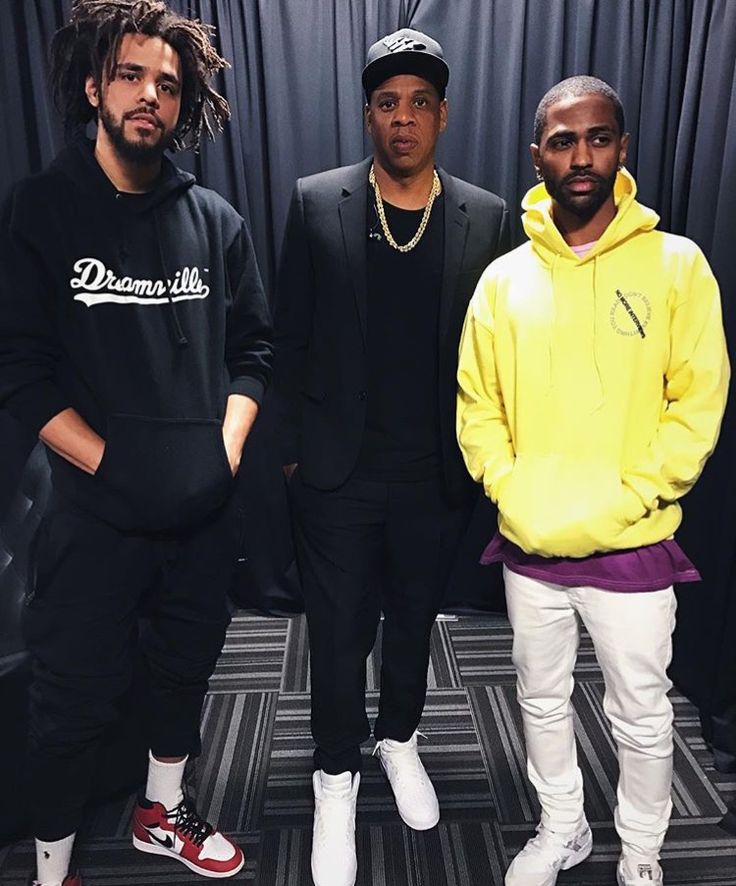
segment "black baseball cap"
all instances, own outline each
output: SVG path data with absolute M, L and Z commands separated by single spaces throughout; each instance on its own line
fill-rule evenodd
M 441 45 L 429 36 L 415 30 L 403 28 L 379 40 L 370 47 L 362 74 L 362 83 L 367 100 L 376 88 L 387 79 L 399 74 L 414 74 L 423 78 L 435 86 L 440 98 L 444 98 L 449 76 L 449 67 L 445 61 Z

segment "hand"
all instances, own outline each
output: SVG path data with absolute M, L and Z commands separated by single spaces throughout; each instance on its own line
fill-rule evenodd
M 236 438 L 227 434 L 223 428 L 223 437 L 224 445 L 231 472 L 233 477 L 237 474 L 241 460 L 242 454 L 242 446 Z
M 285 478 L 289 481 L 297 467 L 297 463 L 293 463 L 282 466 L 282 468 Z
M 96 474 L 99 467 L 104 456 L 106 445 L 105 441 L 101 441 L 101 446 L 99 446 L 95 454 L 94 459 L 94 469 L 91 473 Z
M 225 448 L 233 477 L 237 473 L 241 460 L 244 445 L 258 411 L 258 404 L 249 397 L 238 394 L 232 394 L 228 397 L 222 430 Z
M 91 475 L 95 474 L 102 459 L 105 446 L 105 442 L 73 408 L 68 407 L 53 417 L 40 429 L 39 436 L 44 444 L 78 468 Z

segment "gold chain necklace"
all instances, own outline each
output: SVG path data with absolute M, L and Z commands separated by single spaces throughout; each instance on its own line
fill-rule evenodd
M 393 248 L 402 253 L 406 253 L 412 250 L 420 241 L 426 229 L 434 201 L 441 192 L 441 185 L 437 171 L 433 169 L 433 183 L 425 209 L 418 229 L 414 236 L 405 244 L 399 245 L 391 234 L 386 217 L 382 198 L 379 186 L 375 176 L 374 167 L 372 164 L 369 174 L 369 183 L 374 188 L 376 209 L 386 241 Z

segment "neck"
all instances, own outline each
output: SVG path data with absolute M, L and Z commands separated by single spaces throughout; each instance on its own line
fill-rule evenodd
M 601 206 L 591 219 L 583 219 L 553 201 L 552 213 L 555 224 L 568 245 L 577 246 L 598 240 L 615 216 L 617 211 L 612 195 L 602 207 Z
M 99 124 L 94 152 L 95 159 L 107 177 L 118 191 L 130 193 L 144 193 L 151 190 L 160 173 L 161 167 L 161 156 L 146 164 L 135 163 L 121 157 L 110 141 L 103 127 Z
M 374 172 L 383 200 L 399 208 L 412 210 L 423 209 L 427 204 L 434 180 L 434 165 L 432 161 L 420 170 L 407 176 L 398 177 L 381 165 L 380 161 L 374 157 Z

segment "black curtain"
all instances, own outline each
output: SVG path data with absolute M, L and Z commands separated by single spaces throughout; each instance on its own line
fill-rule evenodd
M 424 30 L 441 40 L 450 66 L 450 124 L 440 143 L 440 161 L 451 172 L 503 195 L 514 208 L 533 181 L 528 151 L 534 109 L 545 89 L 566 75 L 589 72 L 614 84 L 622 97 L 632 138 L 628 165 L 637 177 L 642 201 L 658 209 L 664 228 L 693 236 L 709 255 L 726 290 L 736 285 L 736 267 L 724 259 L 727 218 L 736 198 L 734 117 L 736 54 L 736 5 L 730 0 L 544 0 L 301 0 L 169 0 L 173 8 L 215 24 L 219 48 L 232 64 L 219 81 L 234 113 L 226 132 L 213 144 L 205 144 L 200 155 L 179 155 L 176 161 L 226 196 L 251 223 L 264 275 L 271 284 L 291 190 L 295 177 L 361 159 L 370 149 L 362 127 L 361 71 L 367 47 L 381 35 L 404 25 Z M 9 118 L 1 133 L 0 194 L 15 180 L 48 164 L 64 140 L 48 91 L 46 52 L 51 35 L 68 16 L 72 0 L 8 0 L 0 5 L 0 87 Z M 518 212 L 512 216 L 517 243 L 522 236 Z
M 716 0 L 436 0 L 171 0 L 172 7 L 216 25 L 218 46 L 233 65 L 221 78 L 221 88 L 231 104 L 234 116 L 225 134 L 198 156 L 182 155 L 177 161 L 230 200 L 250 222 L 264 276 L 271 291 L 290 191 L 296 177 L 361 159 L 370 149 L 363 131 L 360 74 L 367 47 L 380 36 L 404 25 L 424 30 L 442 42 L 451 69 L 449 126 L 441 141 L 440 162 L 454 174 L 501 194 L 511 206 L 516 242 L 521 242 L 518 202 L 533 181 L 528 151 L 534 110 L 541 95 L 561 77 L 588 72 L 609 81 L 621 94 L 632 136 L 629 167 L 638 180 L 641 200 L 660 211 L 663 228 L 690 236 L 706 251 L 722 287 L 724 314 L 733 357 L 736 338 L 736 264 L 731 255 L 732 221 L 736 214 L 736 1 Z M 731 464 L 736 440 L 735 409 L 730 405 L 719 447 L 698 486 L 685 500 L 685 521 L 678 537 L 701 570 L 704 582 L 679 591 L 680 615 L 673 672 L 679 684 L 700 704 L 706 719 L 721 722 L 736 702 L 736 476 Z M 51 34 L 68 16 L 71 0 L 12 0 L 0 4 L 0 73 L 4 118 L 0 134 L 0 194 L 20 177 L 43 167 L 63 143 L 46 87 L 46 50 Z M 287 610 L 298 604 L 284 492 L 272 442 L 274 433 L 267 403 L 247 451 L 241 483 L 253 544 L 241 579 L 242 598 L 266 609 Z M 499 572 L 471 566 L 479 544 L 492 533 L 493 511 L 480 509 L 464 552 L 469 566 L 458 574 L 453 592 L 455 603 L 484 608 L 500 605 Z

